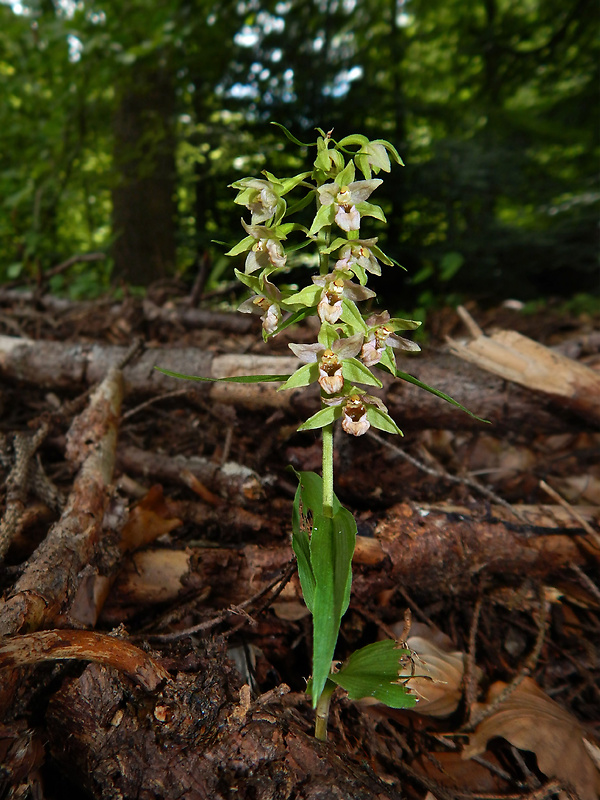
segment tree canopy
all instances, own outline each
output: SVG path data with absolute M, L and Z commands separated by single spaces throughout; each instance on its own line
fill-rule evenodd
M 394 142 L 407 166 L 381 189 L 389 225 L 379 233 L 387 253 L 409 268 L 410 279 L 393 272 L 387 288 L 397 293 L 470 292 L 482 298 L 533 297 L 594 289 L 597 283 L 598 150 L 597 99 L 599 60 L 597 6 L 592 0 L 477 0 L 468 4 L 455 0 L 171 0 L 161 3 L 133 0 L 124 6 L 111 0 L 37 0 L 27 3 L 3 0 L 0 10 L 0 139 L 0 281 L 39 275 L 78 252 L 106 251 L 109 260 L 72 266 L 69 276 L 55 276 L 53 287 L 81 294 L 121 279 L 139 285 L 171 274 L 192 278 L 202 257 L 211 259 L 213 281 L 231 267 L 212 240 L 236 240 L 239 219 L 228 183 L 264 170 L 295 172 L 298 155 L 271 121 L 281 122 L 303 141 L 313 140 L 313 128 L 334 129 L 336 138 L 355 131 Z

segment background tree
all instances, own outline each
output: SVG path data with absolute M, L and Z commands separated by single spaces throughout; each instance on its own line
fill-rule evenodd
M 211 240 L 228 238 L 238 219 L 226 184 L 266 167 L 294 170 L 294 155 L 270 120 L 280 121 L 302 139 L 316 124 L 341 136 L 353 129 L 394 141 L 407 164 L 400 178 L 387 183 L 383 204 L 391 224 L 381 245 L 410 269 L 411 285 L 397 271 L 388 290 L 402 290 L 404 303 L 429 302 L 448 287 L 484 298 L 510 294 L 524 298 L 592 289 L 596 283 L 596 247 L 598 127 L 596 123 L 598 66 L 597 11 L 591 0 L 560 3 L 556 0 L 478 0 L 468 5 L 455 0 L 239 0 L 172 0 L 158 6 L 146 0 L 119 7 L 110 0 L 82 0 L 77 5 L 44 3 L 0 8 L 0 83 L 7 101 L 0 110 L 2 145 L 0 156 L 0 276 L 45 269 L 78 250 L 103 248 L 114 255 L 114 277 L 145 284 L 164 274 L 192 275 L 200 257 L 210 254 L 215 282 L 227 267 Z M 88 266 L 74 267 L 67 284 L 75 292 L 106 286 Z

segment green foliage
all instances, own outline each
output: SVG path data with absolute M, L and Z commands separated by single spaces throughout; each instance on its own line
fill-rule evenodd
M 398 277 L 381 279 L 387 296 L 403 292 L 402 305 L 432 306 L 437 296 L 451 291 L 532 299 L 551 292 L 594 291 L 597 272 L 596 220 L 600 193 L 596 176 L 598 152 L 597 93 L 599 62 L 595 3 L 586 0 L 570 5 L 551 0 L 522 3 L 413 0 L 399 10 L 385 0 L 347 4 L 221 2 L 204 4 L 174 0 L 161 4 L 135 0 L 126 6 L 86 0 L 72 7 L 33 3 L 22 15 L 0 4 L 0 132 L 0 280 L 37 275 L 77 252 L 108 249 L 120 231 L 112 229 L 112 193 L 123 177 L 114 170 L 115 114 L 122 96 L 152 67 L 167 72 L 172 89 L 178 232 L 178 272 L 192 269 L 205 251 L 212 255 L 211 287 L 224 277 L 225 263 L 211 243 L 220 230 L 231 229 L 239 214 L 229 201 L 223 185 L 269 166 L 276 172 L 300 173 L 298 142 L 308 141 L 315 125 L 334 126 L 341 148 L 334 156 L 322 151 L 323 166 L 354 150 L 356 173 L 368 180 L 400 157 L 381 137 L 399 142 L 409 166 L 379 191 L 381 215 L 372 219 L 384 252 L 410 268 L 414 283 L 399 287 Z M 141 155 L 156 147 L 156 129 L 149 124 L 139 137 Z M 284 142 L 266 122 L 275 116 L 296 133 Z M 105 274 L 91 267 L 87 274 L 105 286 Z M 321 214 L 329 219 L 332 210 L 324 205 Z
M 346 690 L 350 699 L 359 700 L 368 697 L 374 698 L 392 708 L 410 708 L 416 705 L 418 698 L 405 687 L 405 680 L 400 677 L 402 671 L 401 658 L 410 655 L 410 651 L 394 640 L 385 640 L 368 645 L 353 652 L 338 670 L 330 673 L 327 679 Z

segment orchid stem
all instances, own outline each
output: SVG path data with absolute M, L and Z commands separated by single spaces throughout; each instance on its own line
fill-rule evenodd
M 331 681 L 328 681 L 317 703 L 316 709 L 315 726 L 315 738 L 323 741 L 327 741 L 327 726 L 330 703 L 333 692 L 336 687 Z
M 333 499 L 334 495 L 333 486 L 333 422 L 322 428 L 322 469 L 323 491 L 323 516 L 333 518 Z

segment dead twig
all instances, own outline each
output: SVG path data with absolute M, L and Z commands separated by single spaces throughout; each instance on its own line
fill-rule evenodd
M 162 642 L 173 641 L 193 635 L 202 631 L 208 630 L 220 624 L 233 614 L 239 614 L 241 610 L 246 609 L 267 595 L 279 584 L 277 588 L 264 604 L 254 611 L 255 617 L 261 614 L 277 597 L 291 578 L 295 571 L 296 565 L 295 559 L 291 559 L 282 574 L 281 574 L 258 593 L 239 604 L 234 608 L 228 608 L 212 618 L 180 631 L 167 634 L 153 634 L 143 637 L 155 642 Z M 234 627 L 232 633 L 245 623 Z
M 435 469 L 426 465 L 421 461 L 410 455 L 401 448 L 389 441 L 370 431 L 367 434 L 371 439 L 386 447 L 421 471 L 433 477 L 439 478 L 455 484 L 467 486 L 510 511 L 520 522 L 526 523 L 527 521 L 512 505 L 482 484 L 474 479 L 455 476 L 442 469 Z

